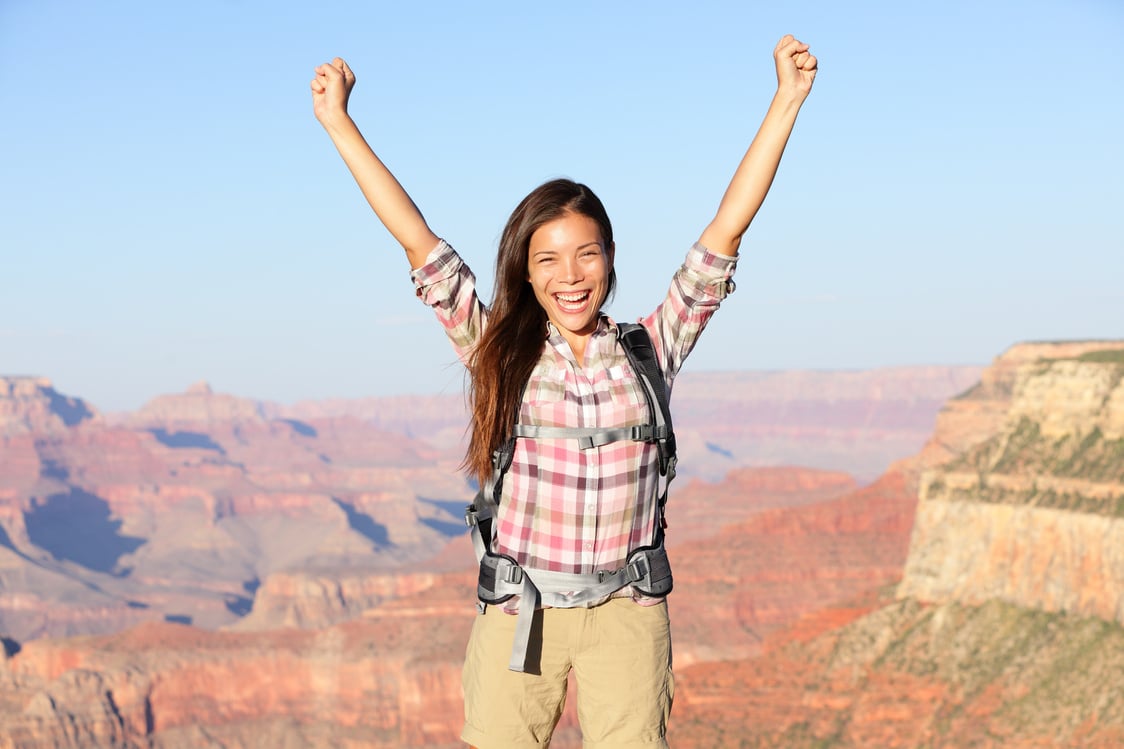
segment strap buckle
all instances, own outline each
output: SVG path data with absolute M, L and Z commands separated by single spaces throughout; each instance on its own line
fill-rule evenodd
M 646 579 L 651 570 L 646 558 L 641 556 L 626 566 L 627 576 L 631 583 L 635 583 Z

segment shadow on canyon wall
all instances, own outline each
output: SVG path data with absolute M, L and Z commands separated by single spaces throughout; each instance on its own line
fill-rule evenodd
M 129 572 L 117 569 L 119 558 L 133 552 L 146 543 L 146 539 L 120 534 L 121 520 L 113 520 L 108 502 L 94 494 L 75 488 L 68 493 L 51 495 L 43 504 L 33 504 L 32 509 L 24 514 L 28 538 L 34 544 L 50 553 L 55 559 L 69 561 L 94 571 L 126 577 Z

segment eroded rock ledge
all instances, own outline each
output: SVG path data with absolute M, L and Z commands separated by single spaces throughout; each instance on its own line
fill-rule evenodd
M 935 602 L 957 601 L 970 604 L 995 599 L 1047 611 L 1069 611 L 1124 623 L 1124 341 L 1088 341 L 1079 343 L 1027 344 L 1013 347 L 984 372 L 980 384 L 949 404 L 938 420 L 937 431 L 927 451 L 931 468 L 921 474 L 917 515 L 899 596 Z M 968 414 L 981 415 L 982 429 L 964 429 Z

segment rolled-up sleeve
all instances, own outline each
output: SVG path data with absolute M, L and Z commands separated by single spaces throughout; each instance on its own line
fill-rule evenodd
M 674 275 L 666 298 L 652 314 L 641 321 L 649 330 L 657 344 L 657 348 L 667 381 L 670 385 L 686 357 L 690 353 L 709 320 L 720 304 L 736 288 L 732 276 L 736 269 L 737 257 L 715 253 L 696 242 L 690 249 L 683 264 Z
M 732 277 L 736 269 L 737 256 L 715 253 L 696 242 L 689 251 L 680 272 L 676 274 L 676 281 L 683 285 L 682 293 L 691 298 L 691 306 L 703 304 L 718 304 L 736 288 Z
M 465 262 L 448 243 L 441 239 L 437 246 L 428 255 L 424 264 L 410 273 L 419 299 L 433 310 L 446 332 L 459 358 L 466 362 L 472 348 L 478 340 L 486 320 L 486 309 L 476 294 L 475 276 Z

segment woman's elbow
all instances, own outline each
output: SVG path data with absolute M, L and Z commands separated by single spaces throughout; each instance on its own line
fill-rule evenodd
M 731 255 L 737 254 L 744 232 L 717 222 L 712 222 L 703 232 L 699 242 L 709 250 L 718 254 Z

